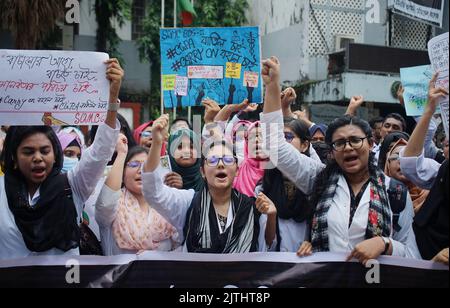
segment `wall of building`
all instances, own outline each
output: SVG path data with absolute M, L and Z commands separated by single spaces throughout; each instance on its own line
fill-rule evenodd
M 132 38 L 132 22 L 127 20 L 122 28 L 119 27 L 116 21 L 112 21 L 115 27 L 118 35 L 122 40 L 121 44 L 119 46 L 119 50 L 125 62 L 123 66 L 126 72 L 125 79 L 123 83 L 123 88 L 129 93 L 137 93 L 145 91 L 148 91 L 150 83 L 150 63 L 140 63 L 138 49 L 135 42 L 131 40 Z M 74 50 L 95 51 L 95 41 L 97 26 L 96 18 L 94 8 L 95 0 L 84 0 L 80 2 L 80 15 L 79 35 L 75 35 L 74 40 Z
M 250 25 L 260 25 L 262 34 L 264 35 L 279 31 L 301 23 L 304 21 L 304 11 L 307 6 L 308 1 L 302 0 L 248 0 L 249 6 L 248 17 Z
M 79 35 L 84 36 L 96 36 L 96 32 L 98 27 L 97 25 L 95 12 L 94 8 L 95 0 L 84 0 L 80 2 L 80 16 Z M 132 25 L 131 21 L 126 21 L 122 28 L 119 27 L 117 22 L 113 20 L 113 25 L 115 25 L 116 30 L 119 37 L 123 40 L 132 40 Z
M 294 83 L 307 78 L 309 57 L 306 56 L 307 41 L 308 27 L 307 29 L 308 9 L 307 1 L 301 0 L 249 0 L 248 20 L 250 25 L 255 25 L 260 27 L 262 35 L 262 53 L 263 59 L 274 55 L 279 58 L 283 68 L 281 78 L 283 82 L 287 84 Z

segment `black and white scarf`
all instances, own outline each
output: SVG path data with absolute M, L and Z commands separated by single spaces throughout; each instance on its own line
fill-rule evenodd
M 387 191 L 385 184 L 385 176 L 380 169 L 376 169 L 375 174 L 371 174 L 370 180 L 370 201 L 368 221 L 365 238 L 369 239 L 377 236 L 390 237 L 392 226 L 392 218 Z M 328 182 L 329 184 L 320 198 L 316 208 L 311 227 L 311 242 L 313 246 L 313 251 L 318 252 L 329 251 L 328 218 L 328 213 L 335 195 L 337 186 L 341 172 L 337 171 L 331 174 Z
M 216 212 L 212 202 L 211 196 L 206 186 L 202 191 L 197 192 L 194 197 L 187 216 L 184 232 L 187 248 L 189 252 L 198 253 L 241 253 L 256 252 L 258 249 L 258 239 L 260 230 L 259 223 L 259 219 L 260 215 L 255 206 L 255 200 L 244 195 L 235 190 L 232 190 L 231 203 L 233 214 L 233 219 L 230 226 L 221 235 Z

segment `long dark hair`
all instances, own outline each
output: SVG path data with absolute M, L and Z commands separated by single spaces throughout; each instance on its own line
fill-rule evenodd
M 51 142 L 53 149 L 55 158 L 55 162 L 52 173 L 59 174 L 63 165 L 63 152 L 58 137 L 52 128 L 47 126 L 11 126 L 9 129 L 5 139 L 4 148 L 1 154 L 0 160 L 1 162 L 1 167 L 4 174 L 9 174 L 20 177 L 22 174 L 18 167 L 17 160 L 17 152 L 20 145 L 25 139 L 33 135 L 41 133 L 45 135 Z
M 289 122 L 284 125 L 289 128 L 290 128 L 299 139 L 303 142 L 309 142 L 311 141 L 311 137 L 309 129 L 307 124 L 302 120 L 298 120 L 289 121 Z
M 368 122 L 357 117 L 346 116 L 338 118 L 333 121 L 328 128 L 325 140 L 327 144 L 331 146 L 334 133 L 340 128 L 350 125 L 356 126 L 360 128 L 369 140 L 372 138 L 372 131 L 371 127 Z M 340 167 L 334 159 L 333 159 L 328 162 L 326 167 L 316 178 L 313 193 L 311 197 L 311 203 L 315 208 L 328 185 L 331 175 L 337 172 L 343 173 Z M 375 154 L 372 152 L 370 152 L 369 157 L 369 161 L 368 165 L 370 174 L 375 174 L 377 168 L 375 158 Z

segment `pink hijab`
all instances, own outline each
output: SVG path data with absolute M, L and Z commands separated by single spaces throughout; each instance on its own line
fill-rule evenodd
M 76 135 L 71 133 L 67 133 L 62 131 L 58 133 L 57 136 L 59 140 L 63 151 L 74 141 L 76 141 L 77 142 L 80 149 L 82 151 L 81 141 L 79 137 Z
M 257 185 L 263 177 L 265 171 L 263 167 L 264 162 L 249 157 L 248 140 L 249 133 L 254 129 L 261 125 L 259 121 L 258 121 L 253 123 L 248 127 L 248 131 L 246 140 L 245 151 L 245 157 L 244 161 L 240 167 L 238 176 L 234 182 L 234 188 L 240 192 L 250 197 L 255 197 L 255 189 Z
M 134 131 L 133 136 L 135 140 L 138 145 L 140 144 L 141 133 L 148 127 L 153 125 L 154 121 L 150 121 L 150 122 L 145 123 L 141 125 L 137 128 Z

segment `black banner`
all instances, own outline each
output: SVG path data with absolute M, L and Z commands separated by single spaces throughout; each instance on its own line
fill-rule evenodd
M 20 264 L 4 263 L 0 262 L 0 287 L 5 288 L 16 287 L 91 288 L 174 288 L 178 289 L 233 288 L 327 288 L 393 287 L 398 288 L 410 287 L 449 288 L 448 268 L 421 261 L 416 263 L 399 259 L 384 261 L 367 267 L 355 262 L 343 262 L 341 257 L 332 259 L 312 257 L 304 262 L 293 255 L 285 258 L 286 254 L 280 254 L 276 263 L 277 254 L 263 254 L 229 257 L 221 256 L 178 255 L 170 261 L 169 254 L 156 254 L 137 258 L 145 260 L 123 260 L 111 258 L 87 258 L 79 257 L 72 260 L 65 258 L 55 261 L 54 257 L 52 261 L 55 265 L 39 260 L 34 264 L 24 262 Z M 105 265 L 101 263 L 112 263 L 112 265 Z M 182 262 L 183 257 L 188 260 Z M 401 266 L 403 262 L 408 266 Z M 167 260 L 161 260 L 164 256 Z

